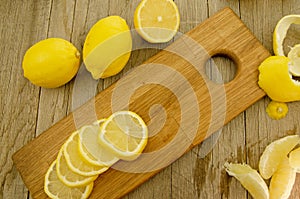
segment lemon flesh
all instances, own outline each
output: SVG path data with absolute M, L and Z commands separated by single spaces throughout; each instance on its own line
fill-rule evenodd
M 293 48 L 292 47 L 289 53 L 288 54 L 288 58 L 290 59 L 289 68 L 289 72 L 293 75 L 299 77 L 300 75 L 300 44 L 295 45 Z
M 50 39 L 43 40 L 37 43 L 28 49 L 25 54 L 23 60 L 22 65 L 25 77 L 32 83 L 38 86 L 49 88 L 54 88 L 59 87 L 65 84 L 71 80 L 75 76 L 78 71 L 79 66 L 80 62 L 80 54 L 76 47 L 69 42 L 63 39 L 57 38 L 48 38 Z
M 143 0 L 138 6 L 135 11 L 134 16 L 134 24 L 137 31 L 142 38 L 151 43 L 162 43 L 170 41 L 174 37 L 178 30 L 180 21 L 180 17 L 178 9 L 176 5 L 173 0 Z
M 66 160 L 63 153 L 63 150 L 61 149 L 57 157 L 56 164 L 56 170 L 58 178 L 66 185 L 70 187 L 80 187 L 85 186 L 89 184 L 95 180 L 99 176 L 97 175 L 89 177 L 77 174 L 70 170 L 70 169 L 67 164 Z
M 90 126 L 85 126 L 79 130 L 79 136 L 80 140 L 79 145 L 79 151 L 83 158 L 90 163 L 95 165 L 98 166 L 110 166 L 112 165 L 119 160 L 113 153 L 111 153 L 103 148 L 98 142 L 98 136 L 100 129 L 98 125 L 89 125 Z M 100 120 L 99 125 L 100 125 L 106 120 Z
M 291 167 L 289 163 L 289 159 L 285 156 L 279 165 L 271 180 L 270 185 L 270 199 L 288 199 L 291 193 L 296 178 L 296 174 L 295 170 Z
M 101 127 L 101 131 L 98 138 L 99 143 L 109 151 L 115 154 L 118 158 L 129 161 L 136 159 L 142 152 L 145 147 L 147 143 L 148 137 L 148 131 L 147 127 L 141 117 L 134 113 L 129 111 L 120 111 L 113 114 L 105 121 Z
M 239 164 L 225 163 L 226 172 L 231 176 L 235 177 L 252 196 L 255 199 L 269 199 L 269 191 L 267 186 L 265 182 L 256 170 L 252 169 L 249 165 L 245 164 Z
M 55 199 L 63 199 L 67 198 L 80 199 L 86 199 L 91 194 L 93 187 L 93 182 L 86 186 L 80 187 L 74 188 L 76 187 L 69 187 L 62 183 L 59 179 L 56 172 L 56 161 L 54 161 L 49 168 L 45 176 L 44 186 L 44 190 L 45 192 L 50 198 Z
M 78 146 L 79 139 L 78 130 L 71 135 L 65 143 L 63 147 L 63 151 L 68 167 L 75 173 L 85 176 L 92 176 L 100 174 L 104 172 L 109 168 L 105 166 L 96 166 L 86 161 L 85 160 L 80 154 Z
M 132 40 L 130 31 L 128 26 L 125 20 L 118 16 L 109 16 L 98 21 L 90 30 L 86 38 L 83 48 L 83 60 L 85 64 L 87 69 L 92 75 L 94 79 L 104 78 L 112 76 L 117 74 L 124 68 L 128 61 L 131 54 L 132 46 Z
M 296 101 L 300 100 L 300 84 L 297 80 L 293 80 L 289 72 L 289 58 L 282 56 L 271 56 L 262 62 L 259 68 L 259 79 L 258 84 L 267 94 L 272 100 L 280 102 L 287 102 Z
M 289 155 L 289 160 L 290 166 L 296 170 L 298 172 L 300 172 L 300 147 L 292 151 Z
M 275 173 L 278 168 L 278 167 L 281 162 L 294 147 L 299 143 L 300 139 L 298 135 L 290 135 L 292 136 L 287 136 L 283 138 L 277 140 L 269 144 L 264 151 L 261 157 L 260 156 L 259 167 L 259 171 L 261 175 L 264 179 L 268 179 Z

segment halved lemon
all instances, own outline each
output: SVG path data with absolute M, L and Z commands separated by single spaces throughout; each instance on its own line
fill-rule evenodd
M 283 42 L 289 28 L 291 24 L 300 24 L 300 15 L 288 15 L 280 19 L 275 28 L 273 35 L 273 47 L 275 55 L 281 56 L 285 56 L 283 48 Z
M 69 187 L 60 181 L 57 175 L 56 170 L 56 161 L 54 161 L 49 168 L 45 176 L 44 186 L 44 190 L 45 192 L 50 198 L 55 199 L 75 198 L 82 199 L 86 199 L 91 194 L 93 187 L 93 182 L 86 186 L 80 187 Z
M 101 126 L 101 130 L 98 141 L 103 146 L 109 151 L 113 153 L 121 159 L 130 161 L 136 159 L 141 153 L 145 147 L 147 143 L 148 137 L 148 131 L 147 127 L 142 118 L 135 113 L 130 111 L 120 111 L 112 114 Z
M 290 166 L 289 161 L 289 160 L 286 155 L 279 165 L 278 168 L 271 179 L 270 186 L 270 199 L 288 199 L 291 193 L 291 191 L 295 182 L 296 177 L 296 173 L 294 169 Z
M 91 125 L 85 126 L 79 130 L 79 135 L 80 141 L 78 142 L 79 144 L 79 151 L 85 160 L 94 165 L 99 166 L 110 166 L 112 165 L 119 160 L 114 154 L 108 151 L 99 144 L 97 140 L 98 140 L 98 135 L 100 131 L 100 129 L 98 125 L 101 125 L 105 120 L 103 119 L 99 121 L 97 125 Z
M 226 162 L 225 164 L 226 172 L 231 176 L 235 177 L 253 197 L 253 198 L 258 199 L 269 199 L 269 191 L 267 186 L 265 182 L 256 170 L 252 169 L 249 165 L 245 164 L 235 164 Z
M 58 154 L 56 162 L 56 170 L 58 178 L 66 185 L 70 187 L 80 187 L 85 186 L 89 184 L 95 180 L 99 176 L 97 175 L 89 177 L 77 174 L 70 170 L 68 166 L 63 153 L 63 149 L 61 149 Z
M 76 131 L 70 136 L 63 146 L 63 151 L 68 167 L 74 172 L 80 175 L 87 176 L 94 176 L 100 174 L 104 172 L 109 168 L 105 166 L 96 166 L 89 163 L 83 158 L 81 156 L 79 153 L 79 149 L 78 147 L 79 143 L 79 138 L 78 131 Z
M 294 147 L 298 144 L 300 140 L 299 135 L 290 135 L 277 140 L 273 142 L 268 145 L 260 158 L 259 165 L 259 171 L 261 175 L 264 179 L 269 179 L 275 172 L 282 161 Z
M 170 41 L 174 37 L 178 30 L 180 21 L 180 17 L 178 9 L 176 5 L 173 0 L 142 0 L 136 9 L 134 15 L 134 24 L 137 31 L 146 41 L 153 43 L 162 43 Z

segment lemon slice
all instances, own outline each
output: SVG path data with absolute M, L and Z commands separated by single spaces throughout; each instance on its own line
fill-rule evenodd
M 112 165 L 119 160 L 113 153 L 111 153 L 103 148 L 98 142 L 98 134 L 100 130 L 98 125 L 92 125 L 88 126 L 84 126 L 79 132 L 79 136 L 80 140 L 79 145 L 79 151 L 85 160 L 94 165 L 99 166 L 110 166 Z M 102 121 L 98 121 L 100 126 L 105 120 L 101 120 Z
M 55 199 L 63 199 L 67 198 L 80 199 L 86 199 L 91 194 L 93 187 L 93 182 L 86 186 L 80 187 L 74 188 L 76 187 L 69 187 L 62 183 L 59 179 L 56 172 L 56 161 L 54 161 L 49 168 L 45 176 L 44 186 L 44 190 L 45 192 L 50 198 Z
M 274 174 L 283 158 L 299 143 L 300 139 L 298 135 L 290 135 L 292 136 L 287 136 L 278 140 L 275 141 L 268 145 L 260 158 L 259 165 L 259 171 L 261 175 L 264 179 L 268 179 Z
M 300 147 L 290 152 L 289 156 L 289 160 L 290 166 L 296 170 L 298 172 L 300 172 Z
M 78 148 L 79 142 L 79 138 L 78 131 L 76 131 L 70 136 L 63 146 L 63 151 L 68 167 L 74 172 L 80 175 L 87 176 L 94 176 L 100 174 L 104 172 L 109 168 L 105 166 L 96 166 L 89 163 L 82 158 L 79 153 L 79 146 Z
M 101 128 L 101 132 L 98 139 L 99 143 L 103 145 L 106 149 L 113 153 L 121 159 L 126 160 L 133 160 L 137 158 L 146 146 L 148 137 L 148 131 L 147 127 L 142 119 L 136 114 L 132 112 L 128 111 L 120 111 L 113 114 L 102 124 Z
M 295 45 L 293 48 L 292 47 L 289 53 L 288 54 L 288 58 L 290 59 L 289 66 L 289 72 L 293 75 L 299 77 L 300 77 L 300 44 Z
M 153 43 L 161 43 L 170 41 L 175 35 L 179 27 L 180 17 L 178 9 L 176 5 L 173 0 L 142 0 L 136 9 L 134 15 L 134 24 L 137 31 L 146 41 Z
M 231 176 L 235 177 L 244 187 L 252 196 L 253 198 L 258 199 L 269 199 L 269 191 L 267 186 L 265 182 L 256 170 L 252 169 L 249 165 L 245 164 L 234 164 L 226 162 L 225 164 L 226 172 Z
M 296 173 L 294 169 L 289 165 L 289 159 L 285 156 L 279 165 L 271 180 L 270 185 L 270 199 L 288 199 L 296 179 Z
M 284 56 L 283 45 L 284 37 L 285 39 L 288 30 L 291 24 L 300 24 L 300 15 L 288 15 L 284 17 L 277 23 L 273 35 L 273 47 L 275 55 Z
M 58 178 L 66 185 L 70 187 L 76 187 L 85 186 L 89 184 L 95 180 L 99 176 L 97 175 L 89 177 L 80 175 L 75 173 L 71 171 L 67 165 L 65 158 L 63 154 L 63 150 L 61 149 L 57 157 L 56 166 L 56 170 Z

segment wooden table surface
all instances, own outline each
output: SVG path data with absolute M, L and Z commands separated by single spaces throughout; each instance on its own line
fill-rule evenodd
M 34 1 L 2 0 L 0 4 L 0 64 L 0 107 L 1 111 L 0 134 L 0 199 L 29 198 L 30 194 L 24 184 L 12 161 L 12 154 L 72 111 L 72 92 L 74 80 L 62 87 L 55 89 L 45 89 L 33 85 L 24 77 L 21 65 L 24 53 L 32 45 L 40 40 L 50 37 L 59 37 L 70 41 L 81 51 L 87 33 L 93 24 L 100 19 L 109 15 L 119 15 L 126 19 L 129 25 L 133 29 L 133 13 L 140 0 L 89 0 L 83 1 L 70 0 Z M 223 128 L 221 133 L 217 133 L 189 152 L 151 179 L 123 198 L 247 198 L 252 198 L 236 180 L 228 176 L 224 170 L 223 165 L 225 161 L 238 162 L 245 162 L 257 169 L 259 157 L 268 143 L 285 135 L 290 131 L 299 131 L 300 102 L 289 103 L 289 112 L 286 118 L 278 121 L 271 120 L 264 111 L 270 100 L 267 96 L 242 113 Z M 181 16 L 180 32 L 185 32 L 191 29 L 225 6 L 231 7 L 268 50 L 272 53 L 272 34 L 276 24 L 281 17 L 288 14 L 300 14 L 300 7 L 299 0 L 175 0 Z M 116 76 L 99 81 L 98 90 L 99 92 L 118 80 L 124 73 L 143 62 L 159 51 L 154 49 L 148 50 L 143 49 L 134 51 L 129 62 L 123 71 Z M 228 59 L 217 57 L 214 60 L 222 72 L 224 80 L 229 81 L 234 77 L 235 65 Z M 289 32 L 289 37 L 286 43 L 300 43 L 300 28 L 293 26 Z M 300 176 L 299 174 L 291 198 L 300 198 Z

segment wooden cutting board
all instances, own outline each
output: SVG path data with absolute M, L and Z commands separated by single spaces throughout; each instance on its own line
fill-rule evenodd
M 149 142 L 142 156 L 134 162 L 119 162 L 97 179 L 90 198 L 119 198 L 131 191 L 188 151 L 231 120 L 266 94 L 257 86 L 258 74 L 258 65 L 270 54 L 253 35 L 231 9 L 225 8 L 201 24 L 178 39 L 168 47 L 125 76 L 84 105 L 57 123 L 14 154 L 13 160 L 33 198 L 47 198 L 43 190 L 44 176 L 50 164 L 54 161 L 61 146 L 71 133 L 83 124 L 90 124 L 94 118 L 90 115 L 96 112 L 97 118 L 104 118 L 109 116 L 112 112 L 123 109 L 128 109 L 137 113 L 143 118 L 149 127 Z M 205 73 L 205 64 L 210 57 L 219 54 L 223 54 L 231 58 L 237 65 L 236 77 L 228 83 L 224 84 L 216 83 L 209 80 Z

